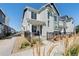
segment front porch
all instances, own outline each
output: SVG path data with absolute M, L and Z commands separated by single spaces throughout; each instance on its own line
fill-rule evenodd
M 33 35 L 37 36 L 42 35 L 42 26 L 40 25 L 41 26 L 36 26 L 32 25 L 32 35 Z
M 32 35 L 37 36 L 42 36 L 42 29 L 44 25 L 45 27 L 45 22 L 40 21 L 36 20 L 30 20 L 26 21 L 30 24 L 31 24 L 31 36 L 34 36 Z

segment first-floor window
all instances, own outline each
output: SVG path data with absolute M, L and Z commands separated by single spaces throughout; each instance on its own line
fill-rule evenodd
M 36 32 L 37 27 L 32 25 L 32 32 Z

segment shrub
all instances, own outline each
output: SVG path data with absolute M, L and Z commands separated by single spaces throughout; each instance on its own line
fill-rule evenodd
M 21 49 L 24 48 L 29 47 L 27 46 L 31 46 L 32 47 L 35 43 L 36 45 L 38 41 L 39 43 L 40 41 L 41 46 L 43 44 L 41 40 L 39 41 L 39 39 L 32 39 L 30 43 L 27 42 L 23 42 L 21 45 Z
M 31 45 L 27 42 L 24 42 L 23 44 L 22 42 L 21 49 L 23 48 L 27 48 L 26 47 Z
M 32 44 L 37 44 L 37 42 L 41 42 L 39 43 L 42 44 L 42 40 L 40 39 L 41 40 L 37 39 L 32 39 L 31 44 L 34 45 Z
M 37 44 L 35 43 L 39 40 L 37 39 L 32 39 L 31 43 L 33 44 Z
M 79 45 L 77 44 L 75 44 L 69 48 L 66 53 L 66 56 L 78 56 L 79 50 Z

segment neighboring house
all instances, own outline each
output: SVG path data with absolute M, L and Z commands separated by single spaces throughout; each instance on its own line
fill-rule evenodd
M 0 38 L 5 37 L 7 35 L 9 34 L 7 33 L 11 33 L 11 29 L 12 31 L 13 29 L 7 25 L 10 23 L 7 22 L 9 22 L 7 17 L 1 9 L 0 10 Z
M 63 28 L 62 27 L 60 28 L 59 24 L 60 26 L 60 21 L 63 25 L 63 21 L 62 23 L 60 19 L 61 19 L 61 18 L 58 11 L 53 3 L 49 3 L 51 4 L 46 4 L 43 6 L 38 10 L 35 9 L 30 7 L 27 7 L 24 9 L 22 23 L 22 31 L 25 32 L 29 32 L 33 34 L 34 35 L 40 35 L 42 37 L 46 37 L 48 33 L 49 34 L 53 34 L 56 33 L 54 34 L 62 33 L 61 29 L 62 31 Z M 72 23 L 71 26 L 68 27 L 72 27 Z M 67 26 L 68 26 L 68 25 L 67 24 Z M 67 31 L 68 33 L 68 30 Z M 71 32 L 71 31 L 70 30 L 70 32 Z
M 74 19 L 73 18 L 66 15 L 67 16 L 64 16 L 60 17 L 59 25 L 60 29 L 61 27 L 60 32 L 66 34 L 70 34 L 74 32 L 75 32 L 74 23 Z
M 5 24 L 6 21 L 5 20 L 6 17 L 2 10 L 0 8 L 0 37 L 4 36 L 5 28 L 6 27 L 2 24 Z

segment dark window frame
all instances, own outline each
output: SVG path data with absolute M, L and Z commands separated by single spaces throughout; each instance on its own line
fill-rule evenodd
M 50 21 L 48 19 L 48 28 L 49 26 Z
M 37 27 L 33 25 L 32 26 L 32 32 L 36 32 L 37 31 Z
M 52 12 L 47 11 L 49 12 L 46 14 L 48 14 L 48 18 L 49 20 L 51 15 L 52 17 Z
M 33 19 L 37 19 L 37 14 L 35 12 L 31 12 L 31 18 Z
M 57 21 L 57 16 L 54 16 L 54 21 Z

